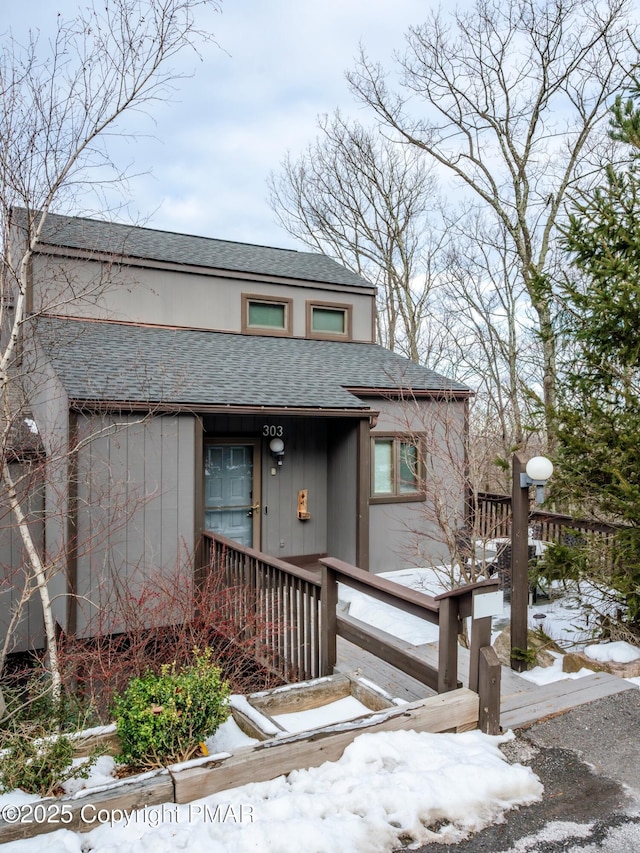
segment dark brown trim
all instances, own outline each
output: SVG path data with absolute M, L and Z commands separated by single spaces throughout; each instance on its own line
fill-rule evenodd
M 403 493 L 394 491 L 397 487 L 397 467 L 399 463 L 399 443 L 415 444 L 418 451 L 418 468 L 417 475 L 418 485 L 424 485 L 425 469 L 424 459 L 426 452 L 426 434 L 413 432 L 409 433 L 390 431 L 382 431 L 380 432 L 372 432 L 370 436 L 370 445 L 371 461 L 369 473 L 369 502 L 373 504 L 418 502 L 426 500 L 426 488 L 419 488 L 415 491 Z M 372 463 L 374 458 L 374 443 L 378 440 L 393 441 L 393 452 L 391 478 L 394 492 L 388 493 L 374 493 L 374 472 Z
M 291 337 L 293 333 L 293 299 L 273 295 L 241 293 L 241 334 L 266 336 Z M 249 312 L 250 304 L 268 304 L 283 305 L 285 325 L 282 329 L 276 327 L 249 325 Z
M 356 502 L 356 563 L 359 568 L 369 572 L 370 564 L 370 520 L 369 501 L 371 469 L 371 451 L 370 428 L 368 420 L 362 420 L 358 427 L 358 447 L 357 458 L 358 472 Z
M 78 603 L 77 599 L 78 579 L 78 552 L 78 454 L 75 449 L 78 444 L 78 415 L 70 410 L 68 417 L 68 501 L 66 523 L 66 551 L 67 585 L 66 623 L 65 630 L 68 635 L 75 635 L 77 628 L 77 615 Z
M 204 564 L 204 545 L 203 541 L 204 523 L 204 432 L 201 418 L 197 416 L 194 419 L 194 572 L 196 584 L 200 584 L 205 580 L 204 575 L 206 568 Z
M 313 339 L 339 341 L 352 341 L 353 337 L 352 332 L 352 318 L 353 308 L 352 304 L 315 300 L 306 300 L 305 305 L 306 329 L 306 338 Z M 313 329 L 312 318 L 314 308 L 339 310 L 344 312 L 344 322 L 345 330 L 344 334 L 318 331 Z
M 257 511 L 253 512 L 253 519 L 252 531 L 253 547 L 256 551 L 260 551 L 262 530 L 262 447 L 263 441 L 262 437 L 248 436 L 232 436 L 223 438 L 216 435 L 207 435 L 203 442 L 203 454 L 205 446 L 215 445 L 238 446 L 253 446 L 252 481 L 251 497 L 252 503 L 258 505 Z M 206 503 L 204 499 L 204 458 L 203 460 L 202 473 L 203 484 L 202 523 L 204 532 L 204 516 L 206 508 Z
M 266 416 L 306 416 L 336 418 L 363 418 L 368 419 L 380 413 L 369 408 L 342 409 L 309 407 L 281 407 L 217 405 L 194 403 L 168 403 L 157 401 L 85 400 L 70 397 L 69 406 L 76 411 L 84 413 L 105 412 L 145 412 L 151 414 L 184 413 L 193 414 L 253 415 Z
M 347 391 L 360 398 L 365 397 L 381 398 L 396 401 L 411 401 L 417 399 L 430 399 L 440 401 L 455 401 L 468 399 L 476 395 L 472 390 L 465 391 L 461 390 L 424 389 L 402 388 L 397 387 L 393 388 L 344 386 Z
M 385 504 L 398 503 L 400 504 L 416 502 L 423 502 L 426 498 L 426 492 L 413 492 L 402 495 L 382 495 L 370 496 L 369 501 L 370 505 Z

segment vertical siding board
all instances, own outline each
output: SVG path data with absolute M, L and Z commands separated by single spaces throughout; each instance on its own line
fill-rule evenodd
M 107 630 L 120 631 L 124 629 L 122 613 L 117 604 L 117 589 L 127 596 L 131 571 L 128 560 L 127 538 L 131 524 L 130 515 L 131 511 L 128 472 L 129 443 L 128 428 L 123 418 L 110 416 L 104 420 L 111 426 L 107 439 L 108 445 L 108 470 L 105 475 L 108 485 L 110 496 L 109 506 L 111 510 L 109 543 L 111 548 L 107 554 L 104 578 L 108 596 L 104 596 L 94 587 L 101 611 L 106 597 L 106 608 L 103 612 L 110 622 Z
M 154 429 L 156 423 L 155 418 L 140 422 L 134 417 L 125 417 L 123 427 L 118 428 L 118 442 L 122 450 L 122 463 L 127 467 L 122 473 L 124 480 L 120 493 L 125 501 L 124 511 L 127 517 L 127 523 L 124 531 L 126 560 L 124 571 L 127 592 L 138 599 L 145 594 L 145 587 L 152 583 L 147 577 L 145 561 L 146 555 L 146 531 L 145 524 L 149 508 L 146 504 L 145 461 L 149 435 Z
M 179 450 L 177 417 L 165 416 L 161 422 L 161 448 L 159 469 L 156 475 L 162 508 L 161 521 L 161 529 L 155 532 L 160 542 L 160 550 L 162 554 L 162 566 L 166 572 L 169 565 L 175 562 L 176 552 L 176 542 L 180 534 L 178 519 L 180 498 L 179 491 Z
M 100 604 L 99 591 L 106 588 L 105 575 L 112 538 L 109 510 L 111 499 L 111 479 L 109 453 L 110 439 L 105 432 L 108 422 L 106 417 L 79 415 L 78 420 L 78 437 L 82 443 L 78 455 L 78 514 L 77 604 L 76 617 L 77 632 L 81 636 L 86 636 L 98 618 Z
M 27 582 L 29 574 L 21 537 L 3 493 L 0 497 L 0 630 L 3 643 L 12 616 Z M 11 463 L 10 470 L 30 522 L 30 528 L 36 545 L 42 553 L 44 529 L 42 513 L 43 504 L 42 478 L 36 462 L 34 468 Z M 10 649 L 15 652 L 44 646 L 42 611 L 38 594 L 34 592 L 24 608 L 20 619 L 14 629 Z
M 357 467 L 357 421 L 335 423 L 329 433 L 327 460 L 327 552 L 333 556 L 355 565 L 356 529 L 356 489 Z
M 140 486 L 144 503 L 144 555 L 143 564 L 151 581 L 153 571 L 165 565 L 163 548 L 164 542 L 163 532 L 165 527 L 163 522 L 166 516 L 168 522 L 166 526 L 170 529 L 170 514 L 164 502 L 170 500 L 171 490 L 163 486 L 163 468 L 164 418 L 152 418 L 144 426 L 144 479 Z
M 177 432 L 178 444 L 177 495 L 178 505 L 177 531 L 176 542 L 183 543 L 190 555 L 193 551 L 193 527 L 195 480 L 194 462 L 195 458 L 195 420 L 193 416 L 180 415 L 177 420 L 178 434 Z

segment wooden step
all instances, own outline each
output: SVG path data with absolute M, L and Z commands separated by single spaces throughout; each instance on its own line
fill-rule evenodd
M 537 687 L 533 690 L 503 697 L 501 704 L 501 714 L 500 721 L 503 729 L 517 728 L 535 723 L 546 717 L 565 712 L 571 709 L 607 696 L 637 688 L 620 678 L 604 672 L 600 672 L 578 679 L 566 679 Z

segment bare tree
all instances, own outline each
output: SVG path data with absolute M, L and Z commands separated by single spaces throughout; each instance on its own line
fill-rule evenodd
M 196 25 L 196 15 L 201 7 L 219 8 L 216 0 L 111 0 L 103 4 L 89 4 L 68 22 L 59 15 L 55 34 L 45 46 L 32 33 L 25 47 L 11 35 L 6 37 L 0 61 L 0 228 L 2 244 L 2 299 L 0 303 L 0 403 L 2 407 L 2 476 L 7 503 L 19 531 L 31 583 L 37 588 L 42 605 L 53 696 L 59 698 L 61 685 L 56 642 L 56 629 L 49 586 L 52 578 L 60 569 L 60 554 L 44 555 L 37 547 L 24 498 L 24 490 L 10 462 L 15 430 L 28 412 L 20 390 L 23 381 L 21 356 L 25 332 L 39 315 L 60 311 L 60 301 L 92 298 L 106 282 L 100 277 L 77 289 L 67 280 L 63 289 L 52 287 L 51 298 L 35 307 L 29 303 L 29 272 L 50 211 L 79 204 L 82 198 L 111 182 L 122 182 L 127 176 L 110 157 L 108 137 L 126 132 L 122 120 L 128 111 L 149 109 L 155 101 L 166 99 L 179 76 L 170 64 L 178 53 L 212 37 Z
M 483 435 L 488 446 L 492 446 L 494 456 L 506 462 L 515 448 L 524 448 L 540 441 L 545 432 L 542 414 L 542 369 L 541 344 L 532 310 L 528 303 L 517 260 L 510 249 L 508 236 L 500 225 L 493 227 L 480 215 L 473 213 L 451 226 L 452 241 L 446 282 L 443 288 L 443 315 L 456 317 L 452 340 L 457 348 L 458 375 L 466 372 L 477 394 L 471 425 L 472 434 Z
M 372 109 L 384 127 L 416 151 L 421 151 L 446 170 L 492 222 L 503 229 L 524 288 L 535 313 L 542 350 L 542 392 L 549 443 L 553 444 L 557 378 L 553 280 L 555 235 L 568 191 L 577 180 L 587 177 L 592 167 L 598 125 L 607 114 L 610 97 L 626 83 L 632 63 L 631 6 L 627 0 L 601 2 L 576 0 L 478 0 L 470 10 L 453 12 L 449 22 L 436 11 L 425 24 L 408 29 L 406 53 L 396 59 L 401 81 L 395 91 L 382 67 L 362 53 L 356 70 L 347 76 L 357 97 Z
M 436 180 L 420 152 L 393 144 L 379 134 L 337 113 L 319 119 L 319 136 L 296 161 L 287 155 L 279 175 L 272 174 L 269 181 L 271 206 L 283 228 L 308 246 L 335 258 L 348 268 L 368 279 L 379 287 L 377 333 L 380 342 L 416 361 L 437 362 L 441 342 L 437 328 L 429 323 L 430 310 L 438 285 L 438 263 L 443 260 L 442 237 L 431 222 L 438 205 Z

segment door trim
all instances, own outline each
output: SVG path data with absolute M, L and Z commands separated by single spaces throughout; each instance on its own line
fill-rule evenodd
M 206 507 L 205 493 L 204 460 L 205 456 L 204 449 L 208 446 L 253 446 L 252 495 L 252 502 L 260 505 L 259 510 L 253 513 L 252 546 L 254 550 L 261 550 L 261 534 L 262 530 L 261 519 L 263 510 L 262 501 L 262 461 L 261 457 L 262 439 L 253 437 L 230 437 L 218 438 L 214 436 L 208 436 L 204 439 L 201 466 L 201 477 L 202 481 L 201 496 L 201 523 L 204 531 L 205 505 Z

